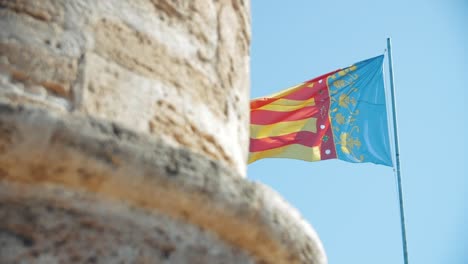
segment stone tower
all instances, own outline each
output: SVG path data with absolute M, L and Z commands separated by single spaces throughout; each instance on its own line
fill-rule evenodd
M 0 0 L 0 263 L 326 263 L 326 258 L 319 239 L 311 227 L 276 193 L 263 185 L 245 180 L 248 140 L 250 13 L 248 0 L 107 0 Z

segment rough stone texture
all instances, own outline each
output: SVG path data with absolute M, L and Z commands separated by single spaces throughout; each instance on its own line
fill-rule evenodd
M 327 263 L 324 251 L 315 231 L 276 193 L 267 187 L 244 179 L 248 138 L 248 57 L 250 37 L 249 2 L 244 0 L 111 0 L 107 1 L 79 0 L 0 0 L 0 263 L 309 263 L 318 264 Z
M 89 193 L 70 192 L 62 188 L 49 186 L 40 188 L 4 182 L 0 184 L 0 239 L 0 261 L 5 264 L 14 263 L 103 263 L 183 263 L 187 262 L 194 263 L 253 263 L 252 258 L 240 251 L 227 245 L 210 233 L 157 213 L 149 213 L 137 208 L 97 198 Z
M 39 105 L 50 109 L 67 112 L 80 112 L 96 117 L 114 121 L 137 131 L 165 137 L 167 141 L 224 162 L 244 175 L 248 141 L 248 89 L 250 28 L 249 3 L 244 0 L 208 0 L 186 1 L 156 0 L 117 0 L 105 1 L 83 0 L 79 1 L 45 0 L 36 1 L 20 0 L 0 0 L 0 81 L 3 87 L 0 94 L 12 101 Z
M 220 163 L 193 152 L 185 148 L 175 148 L 161 140 L 153 139 L 125 129 L 117 124 L 85 118 L 75 114 L 71 119 L 68 115 L 33 108 L 2 103 L 0 109 L 0 181 L 14 182 L 26 185 L 43 186 L 56 185 L 71 191 L 83 191 L 130 204 L 134 206 L 159 213 L 215 233 L 222 240 L 244 252 L 251 254 L 257 263 L 325 263 L 326 259 L 320 242 L 316 234 L 297 212 L 283 201 L 279 195 L 259 183 L 253 183 L 239 177 L 236 172 Z

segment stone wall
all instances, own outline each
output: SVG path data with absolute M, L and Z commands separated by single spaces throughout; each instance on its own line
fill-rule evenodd
M 224 162 L 238 171 L 240 175 L 245 175 L 245 163 L 248 135 L 249 48 L 250 36 L 249 3 L 245 1 L 218 1 L 208 0 L 186 1 L 156 0 L 119 0 L 105 1 L 83 0 L 78 1 L 46 0 L 35 1 L 23 0 L 0 0 L 0 80 L 3 86 L 2 97 L 14 102 L 32 104 L 63 112 L 77 112 L 102 119 L 114 121 L 135 131 L 164 137 L 167 141 Z
M 50 186 L 38 189 L 28 186 L 9 183 L 0 185 L 0 220 L 0 263 L 42 263 L 46 264 L 57 263 L 247 263 L 253 263 L 252 258 L 246 253 L 228 245 L 211 233 L 156 212 L 149 213 L 136 207 L 130 207 L 100 198 L 88 193 L 72 192 Z
M 326 256 L 316 233 L 302 217 L 275 192 L 263 185 L 245 179 L 248 141 L 250 12 L 248 0 L 113 0 L 105 1 L 83 0 L 0 0 L 0 263 L 321 263 L 326 263 Z

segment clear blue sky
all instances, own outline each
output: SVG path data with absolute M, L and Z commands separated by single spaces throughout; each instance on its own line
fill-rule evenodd
M 386 36 L 392 37 L 400 146 L 410 264 L 431 264 L 435 263 L 464 264 L 468 262 L 468 123 L 468 1 L 464 0 L 404 0 L 382 1 L 368 0 L 346 1 L 267 1 L 253 0 L 252 6 L 251 91 L 251 98 L 264 96 L 325 73 L 383 53 L 386 45 Z M 335 160 L 312 163 L 285 159 L 264 159 L 248 166 L 248 177 L 267 184 L 283 195 L 316 229 L 324 244 L 330 263 L 391 264 L 402 263 L 400 227 L 395 177 L 392 168 L 369 164 L 353 164 Z

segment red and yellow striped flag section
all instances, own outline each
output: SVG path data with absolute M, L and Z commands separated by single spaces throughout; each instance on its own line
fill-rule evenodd
M 267 97 L 251 101 L 250 147 L 248 163 L 265 158 L 288 158 L 314 161 L 338 158 L 350 162 L 370 162 L 390 166 L 392 165 L 388 136 L 387 118 L 382 69 L 383 55 L 353 64 L 347 68 L 334 71 Z
M 336 72 L 332 72 L 316 78 L 267 97 L 258 99 L 251 101 L 250 152 L 248 163 L 264 158 L 285 158 L 300 159 L 308 161 L 315 161 L 332 158 L 336 158 L 335 148 L 332 139 L 332 132 L 328 113 L 330 105 L 329 94 L 327 83 L 327 78 Z

